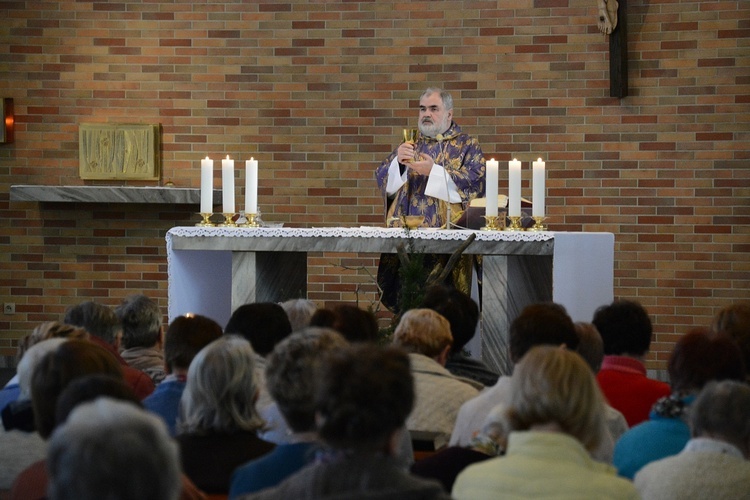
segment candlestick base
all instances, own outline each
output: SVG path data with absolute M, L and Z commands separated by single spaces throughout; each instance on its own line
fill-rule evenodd
M 547 217 L 541 216 L 534 216 L 532 217 L 535 222 L 535 223 L 532 227 L 527 230 L 529 231 L 533 231 L 538 232 L 547 230 L 547 228 L 543 223 L 543 221 L 547 219 Z
M 206 213 L 200 213 L 198 214 L 202 217 L 202 221 L 195 224 L 195 226 L 200 227 L 212 227 L 216 224 L 213 224 L 210 220 L 210 218 L 213 214 L 210 212 Z
M 510 224 L 503 229 L 506 231 L 522 231 L 524 230 L 521 224 L 521 216 L 509 216 Z
M 237 225 L 233 220 L 233 218 L 235 214 L 233 213 L 223 213 L 223 215 L 225 219 L 223 223 L 217 224 L 218 227 L 236 227 Z
M 502 229 L 498 224 L 499 216 L 486 216 L 486 215 L 482 217 L 485 219 L 485 226 L 480 228 L 483 231 L 497 231 Z
M 239 227 L 250 228 L 257 228 L 261 227 L 259 220 L 258 214 L 254 213 L 245 213 L 246 221 L 238 225 Z

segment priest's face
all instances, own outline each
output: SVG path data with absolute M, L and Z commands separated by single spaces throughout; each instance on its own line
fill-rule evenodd
M 442 133 L 446 132 L 450 126 L 452 121 L 452 110 L 446 110 L 439 92 L 434 92 L 421 98 L 419 106 L 419 121 L 418 126 L 421 134 L 433 138 Z

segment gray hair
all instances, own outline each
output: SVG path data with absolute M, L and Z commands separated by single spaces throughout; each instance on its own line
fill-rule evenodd
M 447 91 L 441 88 L 437 87 L 429 87 L 424 91 L 420 97 L 420 101 L 423 97 L 427 97 L 437 92 L 440 96 L 446 111 L 449 111 L 453 109 L 453 99 L 451 94 Z
M 74 409 L 66 423 L 57 429 L 50 440 L 47 459 L 49 475 L 48 497 L 52 500 L 92 500 L 106 498 L 117 498 L 121 500 L 173 500 L 179 497 L 181 490 L 181 472 L 177 445 L 169 436 L 164 423 L 160 419 L 129 403 L 99 397 L 95 402 L 85 403 Z
M 143 294 L 128 296 L 114 311 L 122 325 L 122 348 L 129 349 L 135 347 L 150 347 L 157 343 L 161 333 L 163 316 L 157 303 Z
M 297 331 L 309 326 L 311 317 L 318 308 L 314 302 L 306 299 L 292 299 L 281 303 L 280 304 L 287 314 L 292 327 L 292 332 Z
M 319 372 L 324 361 L 324 355 L 334 350 L 342 348 L 348 344 L 345 338 L 333 329 L 318 327 L 309 327 L 291 335 L 277 345 L 267 359 L 266 374 L 267 389 L 276 403 L 290 428 L 297 432 L 315 430 L 315 397 L 320 377 Z
M 233 431 L 239 429 L 253 431 L 260 429 L 264 424 L 255 407 L 255 403 L 259 390 L 254 372 L 255 366 L 254 358 L 255 354 L 249 342 L 239 335 L 224 335 L 206 346 L 196 355 L 189 367 L 186 386 L 182 395 L 177 425 L 178 433 L 188 433 L 208 431 Z
M 703 389 L 693 404 L 690 415 L 690 424 L 693 437 L 708 436 L 723 440 L 741 449 L 747 458 L 750 458 L 750 413 L 750 386 L 737 381 L 725 380 L 720 382 L 709 382 Z

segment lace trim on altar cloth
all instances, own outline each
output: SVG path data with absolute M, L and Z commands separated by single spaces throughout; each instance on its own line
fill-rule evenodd
M 317 228 L 236 228 L 214 227 L 196 227 L 187 226 L 170 228 L 166 237 L 168 244 L 172 236 L 183 237 L 287 237 L 346 237 L 369 238 L 397 238 L 401 239 L 407 237 L 420 240 L 464 240 L 472 233 L 476 233 L 476 241 L 546 241 L 554 238 L 554 232 L 500 231 L 448 230 L 427 228 L 423 229 L 409 230 L 398 228 L 363 227 L 353 228 L 335 227 Z

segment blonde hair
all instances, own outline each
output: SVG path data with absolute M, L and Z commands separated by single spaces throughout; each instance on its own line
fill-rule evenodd
M 431 309 L 413 309 L 404 313 L 394 333 L 394 344 L 400 346 L 410 352 L 418 353 L 432 358 L 438 356 L 446 347 L 451 345 L 453 341 L 450 328 L 450 324 L 447 319 Z
M 527 430 L 537 424 L 556 423 L 565 433 L 577 438 L 590 452 L 597 447 L 605 431 L 604 400 L 591 369 L 581 356 L 574 352 L 551 346 L 539 346 L 531 349 L 515 368 L 512 378 L 512 397 L 508 416 L 514 430 Z

